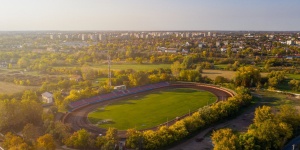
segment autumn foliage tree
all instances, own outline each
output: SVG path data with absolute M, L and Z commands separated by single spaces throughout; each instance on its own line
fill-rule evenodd
M 260 72 L 257 67 L 251 66 L 243 66 L 238 69 L 235 76 L 235 82 L 236 86 L 241 86 L 248 87 L 257 86 L 259 84 L 261 77 Z
M 255 110 L 254 123 L 250 125 L 247 132 L 239 135 L 238 139 L 237 137 L 238 135 L 232 132 L 231 133 L 231 129 L 223 129 L 215 131 L 212 136 L 212 140 L 214 144 L 214 150 L 221 149 L 236 149 L 251 150 L 255 149 L 259 150 L 268 149 L 272 149 L 277 150 L 282 149 L 287 140 L 292 137 L 293 133 L 297 132 L 299 128 L 300 122 L 300 116 L 292 106 L 284 105 L 279 107 L 279 112 L 275 113 L 270 106 L 265 106 L 259 107 Z
M 37 139 L 37 148 L 43 150 L 55 150 L 56 147 L 55 142 L 51 134 L 46 134 L 42 136 Z
M 239 141 L 238 136 L 234 134 L 232 130 L 228 128 L 224 128 L 226 129 L 221 129 L 213 132 L 212 137 L 211 135 L 213 146 L 214 144 L 214 150 L 236 150 L 240 149 Z

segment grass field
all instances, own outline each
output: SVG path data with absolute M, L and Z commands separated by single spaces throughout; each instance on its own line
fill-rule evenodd
M 300 80 L 300 74 L 288 74 L 286 75 L 289 79 L 293 79 Z
M 166 69 L 170 68 L 171 64 L 112 64 L 111 67 L 112 70 L 121 70 L 132 69 L 138 71 L 147 71 L 160 68 Z M 93 68 L 98 69 L 108 70 L 107 69 L 107 65 L 96 65 L 98 66 L 93 66 Z
M 25 90 L 32 89 L 34 90 L 38 88 L 39 87 L 31 86 L 26 86 L 16 85 L 12 83 L 2 82 L 0 82 L 0 94 L 11 94 L 24 91 Z
M 233 79 L 235 75 L 235 71 L 218 70 L 212 70 L 204 69 L 202 73 L 202 76 L 207 76 L 209 78 L 213 80 L 216 80 L 214 79 L 218 76 L 222 76 L 228 79 Z
M 196 110 L 208 104 L 212 103 L 216 101 L 216 96 L 209 92 L 196 90 L 194 89 L 179 88 L 177 89 L 169 89 L 156 92 L 149 94 L 136 97 L 130 98 L 126 100 L 114 103 L 104 107 L 105 108 L 99 108 L 95 111 L 88 114 L 88 118 L 91 123 L 95 124 L 100 123 L 99 127 L 103 128 L 114 127 L 120 130 L 125 130 L 131 128 L 141 129 L 145 129 L 153 127 L 175 118 Z
M 214 79 L 218 76 L 222 76 L 228 79 L 233 79 L 235 76 L 236 71 L 220 70 L 216 70 L 204 69 L 202 73 L 202 76 L 206 76 L 211 79 L 214 80 L 216 80 Z M 261 73 L 262 78 L 263 77 L 267 76 L 268 73 Z

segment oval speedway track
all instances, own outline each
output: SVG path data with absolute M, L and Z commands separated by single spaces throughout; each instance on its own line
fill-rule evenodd
M 217 101 L 225 100 L 229 97 L 231 97 L 235 95 L 235 93 L 226 89 L 210 85 L 205 84 L 187 83 L 172 83 L 174 84 L 170 84 L 170 86 L 156 89 L 149 91 L 139 93 L 114 99 L 97 103 L 92 105 L 85 106 L 77 109 L 67 114 L 63 117 L 62 121 L 71 125 L 72 129 L 75 131 L 79 130 L 83 128 L 90 132 L 94 134 L 100 134 L 104 135 L 106 131 L 106 129 L 97 127 L 89 122 L 87 117 L 88 113 L 92 112 L 93 111 L 99 107 L 103 106 L 119 101 L 123 100 L 129 97 L 132 97 L 143 94 L 151 93 L 155 91 L 164 89 L 169 88 L 190 88 L 208 91 L 214 94 L 218 99 Z M 125 133 L 126 135 L 126 131 L 119 131 L 119 136 L 122 138 L 126 138 Z M 168 122 L 169 125 L 174 123 L 177 120 L 172 120 Z M 154 130 L 158 127 L 156 127 L 150 128 Z

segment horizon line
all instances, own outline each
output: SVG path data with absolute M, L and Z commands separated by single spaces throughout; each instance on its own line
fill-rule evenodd
M 209 31 L 216 32 L 300 32 L 300 30 L 76 30 L 53 30 L 49 29 L 51 30 L 0 30 L 0 32 L 38 32 L 36 31 L 41 32 L 51 31 L 60 32 L 62 31 L 67 32 L 100 32 L 98 31 L 104 32 L 102 31 L 109 32 L 189 32 L 202 31 L 211 32 Z

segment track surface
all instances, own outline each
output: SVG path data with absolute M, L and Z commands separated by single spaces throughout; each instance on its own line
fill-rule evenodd
M 104 135 L 106 131 L 106 129 L 100 128 L 92 124 L 88 121 L 87 116 L 89 112 L 93 111 L 99 107 L 112 103 L 123 100 L 126 98 L 131 97 L 142 94 L 149 93 L 150 93 L 156 90 L 160 90 L 166 88 L 190 88 L 203 90 L 208 91 L 212 93 L 218 97 L 218 101 L 222 100 L 226 100 L 229 97 L 233 96 L 234 94 L 230 92 L 220 88 L 209 85 L 201 84 L 172 84 L 170 86 L 145 92 L 140 93 L 127 96 L 119 98 L 101 102 L 96 104 L 86 106 L 79 109 L 73 111 L 68 114 L 63 118 L 63 122 L 71 124 L 72 129 L 75 131 L 79 130 L 83 128 L 90 132 L 94 134 L 100 134 Z M 126 131 L 119 131 L 119 136 L 124 138 L 126 137 L 125 135 Z M 171 124 L 175 122 L 176 121 L 171 121 L 167 124 Z M 157 127 L 155 127 L 151 129 L 155 129 Z

